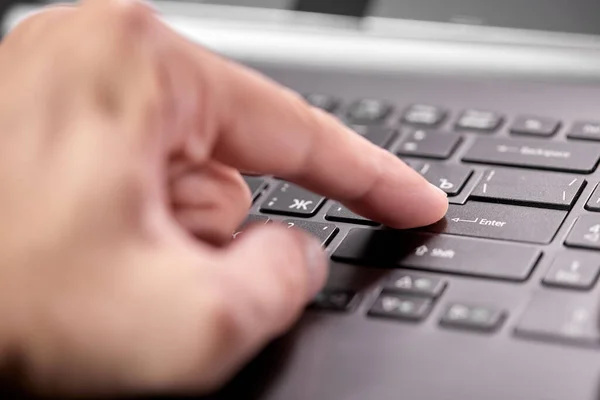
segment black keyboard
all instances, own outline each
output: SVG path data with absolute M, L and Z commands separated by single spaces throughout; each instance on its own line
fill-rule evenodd
M 407 231 L 393 230 L 355 214 L 340 204 L 287 182 L 271 177 L 246 177 L 256 203 L 255 210 L 246 223 L 279 221 L 291 228 L 303 229 L 317 237 L 330 254 L 332 262 L 367 269 L 390 271 L 366 292 L 338 285 L 324 289 L 308 308 L 313 312 L 355 313 L 362 303 L 367 318 L 414 324 L 431 318 L 432 310 L 439 306 L 438 323 L 440 329 L 456 328 L 462 330 L 492 333 L 500 329 L 513 310 L 504 304 L 478 303 L 466 298 L 440 304 L 453 276 L 518 285 L 531 280 L 532 273 L 546 256 L 544 246 L 554 241 L 574 207 L 581 199 L 585 204 L 584 213 L 576 218 L 562 242 L 560 251 L 553 253 L 550 267 L 538 285 L 548 289 L 533 297 L 513 329 L 514 336 L 600 347 L 597 306 L 593 303 L 570 300 L 569 293 L 587 292 L 594 288 L 600 274 L 600 256 L 588 250 L 600 250 L 600 185 L 588 176 L 597 168 L 600 157 L 600 121 L 565 121 L 542 115 L 506 115 L 494 110 L 469 109 L 459 110 L 427 104 L 413 104 L 402 108 L 385 101 L 370 99 L 344 101 L 336 97 L 313 92 L 304 96 L 310 103 L 336 115 L 359 135 L 397 155 L 429 181 L 447 193 L 451 205 L 446 217 L 434 225 Z M 582 192 L 595 188 L 583 201 Z

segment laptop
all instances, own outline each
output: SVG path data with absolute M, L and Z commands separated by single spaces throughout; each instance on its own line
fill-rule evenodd
M 247 221 L 282 221 L 312 233 L 321 240 L 332 260 L 328 285 L 314 300 L 293 330 L 272 343 L 213 398 L 272 400 L 591 400 L 600 398 L 600 170 L 600 2 L 592 0 L 400 0 L 354 1 L 216 0 L 211 2 L 153 1 L 167 23 L 190 39 L 257 69 L 305 96 L 309 102 L 334 114 L 360 134 L 399 157 L 449 195 L 450 208 L 443 222 L 410 231 L 392 231 L 347 210 L 340 204 L 273 177 L 245 177 L 255 200 Z M 3 21 L 5 32 L 39 6 L 14 6 Z

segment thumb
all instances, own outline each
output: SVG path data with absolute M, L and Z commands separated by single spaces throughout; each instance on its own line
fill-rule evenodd
M 310 236 L 302 232 L 274 224 L 249 229 L 219 255 L 219 290 L 225 291 L 220 298 L 224 304 L 222 309 L 229 323 L 225 332 L 220 335 L 222 341 L 217 348 L 223 349 L 218 363 L 224 369 L 214 372 L 225 378 L 245 363 L 267 343 L 289 329 L 303 311 L 306 305 L 322 287 L 326 281 L 328 263 L 320 243 Z

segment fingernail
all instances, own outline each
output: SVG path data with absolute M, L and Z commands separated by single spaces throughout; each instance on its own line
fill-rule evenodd
M 442 195 L 443 197 L 447 197 L 447 193 L 441 189 L 437 186 L 433 184 L 430 183 L 430 185 L 433 189 L 434 188 L 438 195 Z
M 323 287 L 327 278 L 327 274 L 328 264 L 325 252 L 320 242 L 311 237 L 307 237 L 305 241 L 305 251 L 306 263 L 309 275 L 309 288 L 310 292 L 309 294 L 310 298 L 314 297 Z

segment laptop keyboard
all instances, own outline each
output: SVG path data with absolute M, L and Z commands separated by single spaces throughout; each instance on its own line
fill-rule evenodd
M 322 94 L 304 95 L 310 103 L 336 115 L 357 133 L 401 158 L 430 182 L 446 192 L 450 202 L 448 213 L 442 221 L 427 227 L 403 231 L 389 229 L 354 213 L 342 205 L 287 182 L 271 177 L 245 177 L 255 200 L 255 211 L 233 236 L 238 237 L 250 223 L 282 222 L 290 228 L 303 229 L 318 238 L 330 254 L 332 261 L 358 267 L 388 271 L 377 285 L 377 293 L 367 293 L 347 288 L 326 288 L 309 305 L 309 309 L 353 315 L 361 304 L 366 308 L 365 317 L 400 323 L 417 323 L 428 319 L 436 307 L 440 307 L 439 328 L 493 333 L 500 329 L 513 311 L 500 304 L 478 304 L 468 301 L 439 304 L 451 282 L 451 277 L 490 280 L 515 285 L 530 281 L 533 272 L 544 256 L 544 246 L 554 241 L 568 216 L 580 199 L 585 188 L 598 184 L 588 178 L 600 161 L 600 121 L 562 121 L 548 116 L 530 115 L 508 116 L 494 110 L 453 110 L 435 105 L 415 104 L 401 110 L 384 101 L 365 99 L 345 102 L 338 98 Z M 584 213 L 575 220 L 539 285 L 549 290 L 535 293 L 514 328 L 516 336 L 579 345 L 600 345 L 597 306 L 585 301 L 573 300 L 568 294 L 592 291 L 600 275 L 600 246 L 600 196 L 600 186 L 585 201 Z M 565 139 L 553 140 L 561 132 Z

